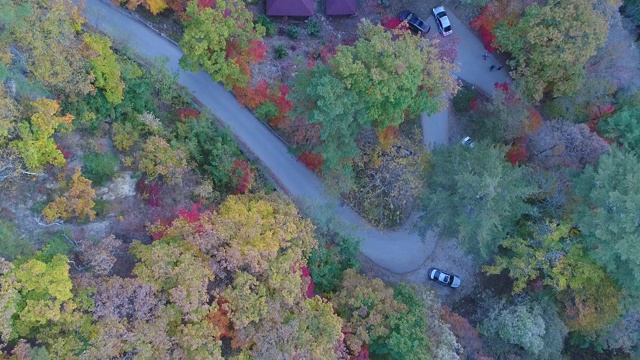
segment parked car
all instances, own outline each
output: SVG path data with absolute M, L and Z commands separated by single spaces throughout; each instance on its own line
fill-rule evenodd
M 440 270 L 435 268 L 431 268 L 428 273 L 430 279 L 444 285 L 450 286 L 452 288 L 456 288 L 460 287 L 461 282 L 459 277 L 445 273 Z
M 406 20 L 409 25 L 411 29 L 425 34 L 429 32 L 431 28 L 426 22 L 408 10 L 405 10 L 400 13 L 399 17 L 402 22 Z
M 432 9 L 439 32 L 444 36 L 449 36 L 452 32 L 452 28 L 449 19 L 443 6 L 439 6 Z
M 461 145 L 466 146 L 470 148 L 472 148 L 475 146 L 475 142 L 470 138 L 472 137 L 466 136 L 461 141 Z

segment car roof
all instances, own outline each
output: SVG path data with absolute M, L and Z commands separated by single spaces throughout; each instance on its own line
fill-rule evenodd
M 446 27 L 450 26 L 450 20 L 449 22 L 448 16 L 443 16 L 445 17 L 441 17 L 440 19 L 442 23 L 442 26 L 446 28 Z

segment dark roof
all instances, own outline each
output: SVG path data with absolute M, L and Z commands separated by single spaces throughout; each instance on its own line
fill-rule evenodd
M 308 17 L 313 16 L 314 8 L 314 0 L 267 0 L 266 9 L 266 14 L 270 16 L 293 16 Z
M 326 14 L 330 16 L 331 15 L 352 15 L 356 14 L 357 7 L 356 6 L 356 0 L 326 0 Z

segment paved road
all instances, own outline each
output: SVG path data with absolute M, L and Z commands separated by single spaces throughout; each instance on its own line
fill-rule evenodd
M 419 267 L 433 250 L 435 243 L 435 236 L 429 233 L 424 242 L 412 231 L 409 224 L 396 231 L 384 231 L 370 226 L 349 207 L 342 206 L 326 193 L 322 184 L 315 175 L 293 157 L 279 139 L 248 111 L 237 102 L 235 98 L 219 84 L 212 81 L 207 73 L 202 72 L 194 73 L 184 72 L 179 69 L 178 61 L 182 54 L 179 48 L 139 22 L 132 19 L 122 10 L 99 0 L 86 0 L 85 15 L 91 24 L 114 39 L 128 46 L 139 56 L 146 58 L 165 56 L 169 58 L 169 67 L 179 71 L 179 82 L 188 89 L 224 123 L 229 127 L 239 141 L 270 171 L 272 176 L 279 184 L 298 204 L 311 203 L 324 209 L 328 208 L 340 218 L 353 226 L 350 230 L 362 238 L 361 249 L 362 253 L 382 267 L 396 273 L 409 272 Z
M 323 185 L 314 174 L 292 156 L 280 140 L 248 111 L 237 102 L 235 98 L 218 83 L 213 82 L 207 74 L 201 71 L 197 73 L 184 72 L 179 68 L 178 61 L 183 54 L 177 46 L 143 24 L 132 18 L 124 11 L 100 0 L 86 0 L 85 14 L 89 23 L 122 44 L 126 45 L 138 56 L 149 59 L 162 56 L 167 57 L 169 68 L 178 71 L 179 77 L 178 81 L 215 114 L 235 135 L 237 139 L 268 170 L 279 185 L 299 204 L 309 204 L 330 211 L 350 225 L 349 229 L 362 239 L 361 252 L 384 269 L 397 273 L 404 273 L 417 269 L 433 251 L 436 239 L 433 233 L 428 233 L 425 239 L 421 239 L 412 229 L 413 221 L 409 221 L 401 228 L 395 231 L 380 230 L 369 225 L 349 207 L 341 205 L 326 192 Z M 479 40 L 454 17 L 450 15 L 453 28 L 460 40 L 458 48 L 460 72 L 461 77 L 491 94 L 494 81 L 507 81 L 506 71 L 488 73 L 489 61 L 482 61 L 483 48 Z M 435 143 L 446 143 L 448 138 L 447 115 L 446 110 L 425 120 L 425 139 Z
M 455 74 L 469 83 L 478 87 L 486 93 L 491 95 L 495 90 L 494 83 L 511 82 L 506 66 L 500 70 L 489 71 L 491 65 L 500 65 L 497 59 L 492 55 L 485 61 L 482 56 L 486 51 L 481 42 L 455 15 L 447 11 L 454 32 L 450 37 L 442 38 L 441 41 L 452 41 L 455 36 L 459 41 L 457 48 L 458 56 L 456 62 L 459 70 Z M 423 143 L 428 147 L 439 144 L 449 144 L 448 107 L 442 111 L 430 116 L 426 113 L 422 114 L 421 120 L 423 131 Z M 432 14 L 426 21 L 430 23 L 435 34 L 440 37 Z

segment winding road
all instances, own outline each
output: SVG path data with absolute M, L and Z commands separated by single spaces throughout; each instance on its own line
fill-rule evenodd
M 436 240 L 434 233 L 429 232 L 423 240 L 413 230 L 413 221 L 407 221 L 403 227 L 394 231 L 381 230 L 366 223 L 357 213 L 328 194 L 320 180 L 291 154 L 283 143 L 261 122 L 246 109 L 221 85 L 212 81 L 209 75 L 202 71 L 195 73 L 185 72 L 177 65 L 182 53 L 175 44 L 119 8 L 99 0 L 85 0 L 84 12 L 89 23 L 121 44 L 131 49 L 137 56 L 147 59 L 167 56 L 169 69 L 178 71 L 178 81 L 230 129 L 246 150 L 269 171 L 272 177 L 285 192 L 299 205 L 331 212 L 349 226 L 344 229 L 361 238 L 361 252 L 378 265 L 394 273 L 405 273 L 419 268 L 433 251 Z M 509 75 L 504 71 L 489 72 L 489 62 L 482 59 L 484 51 L 479 40 L 454 17 L 450 16 L 455 33 L 460 39 L 458 46 L 459 76 L 489 93 L 493 92 L 493 84 L 498 81 L 507 81 Z M 426 143 L 448 143 L 447 116 L 446 110 L 430 117 L 422 116 Z

